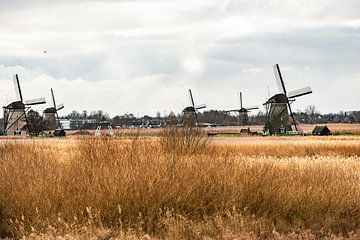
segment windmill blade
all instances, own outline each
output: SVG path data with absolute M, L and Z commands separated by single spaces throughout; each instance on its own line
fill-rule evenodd
M 58 112 L 56 111 L 55 115 L 56 113 L 56 122 L 59 128 L 60 127 L 62 129 L 59 118 Z
M 277 64 L 276 63 L 273 67 L 273 69 L 277 85 L 279 92 L 286 95 L 286 90 L 282 76 L 279 65 Z
M 245 108 L 245 109 L 249 111 L 252 110 L 259 109 L 259 107 L 257 106 L 253 106 Z
M 25 102 L 26 105 L 32 105 L 45 104 L 46 102 L 45 98 L 41 97 L 43 98 L 39 98 L 27 100 Z
M 242 92 L 239 92 L 239 96 L 240 108 L 243 108 L 242 96 Z
M 194 109 L 194 113 L 197 126 L 199 126 L 199 123 L 197 113 L 195 106 L 194 101 L 192 94 L 191 89 L 189 89 L 189 93 L 190 99 L 192 106 Z
M 16 100 L 23 102 L 22 92 L 21 91 L 18 75 L 16 73 L 13 78 L 15 90 L 16 98 Z
M 191 89 L 189 89 L 189 93 L 190 101 L 191 104 L 194 108 L 195 110 L 195 106 L 192 93 Z
M 26 113 L 25 111 L 20 114 L 21 115 L 15 116 L 15 119 L 11 121 L 13 123 L 9 125 L 10 122 L 9 121 L 5 122 L 5 129 L 4 129 L 6 133 L 12 126 L 14 126 L 17 122 L 17 121 L 21 119 L 24 115 L 26 119 Z M 12 112 L 10 118 L 12 118 L 12 114 L 13 116 Z M 27 123 L 27 120 L 26 121 Z
M 206 105 L 205 104 L 202 104 L 195 106 L 196 111 L 197 110 L 201 109 L 206 108 Z
M 57 108 L 54 95 L 53 89 L 51 87 L 51 92 L 53 104 L 54 108 Z
M 60 104 L 56 106 L 56 110 L 58 111 L 64 108 L 64 104 Z
M 196 122 L 196 126 L 199 126 L 199 122 L 198 118 L 197 111 L 194 111 L 195 118 Z
M 290 98 L 294 98 L 309 94 L 313 93 L 312 92 L 312 91 L 311 87 L 306 87 L 293 91 L 289 92 L 288 97 Z
M 234 109 L 230 110 L 228 110 L 224 111 L 228 113 L 229 112 L 238 112 L 242 109 Z
M 293 121 L 295 128 L 296 131 L 298 131 L 297 125 L 295 119 L 294 115 L 291 108 L 291 104 L 292 103 L 288 102 L 288 106 L 290 113 L 290 115 Z

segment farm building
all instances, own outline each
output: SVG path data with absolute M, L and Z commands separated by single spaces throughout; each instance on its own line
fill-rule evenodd
M 62 129 L 56 129 L 54 132 L 54 136 L 61 137 L 65 137 L 66 136 L 66 132 Z
M 331 135 L 331 132 L 329 128 L 325 125 L 326 126 L 317 126 L 313 129 L 312 133 L 313 135 L 326 136 Z
M 240 135 L 249 135 L 250 133 L 250 129 L 249 128 L 245 129 L 247 128 L 244 128 L 240 130 Z

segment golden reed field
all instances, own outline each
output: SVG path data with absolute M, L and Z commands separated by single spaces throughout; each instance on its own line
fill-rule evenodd
M 360 239 L 360 136 L 302 137 L 298 136 L 284 137 L 210 137 L 198 130 L 169 128 L 161 131 L 159 136 L 131 135 L 119 132 L 115 138 L 86 136 L 75 136 L 65 139 L 0 139 L 0 234 L 1 238 L 30 239 L 345 239 Z

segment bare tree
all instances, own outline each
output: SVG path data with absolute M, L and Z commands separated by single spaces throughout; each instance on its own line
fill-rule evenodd
M 160 119 L 161 118 L 161 114 L 160 111 L 157 111 L 156 114 L 156 118 Z
M 307 114 L 308 123 L 315 123 L 316 119 L 316 117 L 319 113 L 316 108 L 315 105 L 310 105 L 306 107 L 305 110 L 306 116 Z

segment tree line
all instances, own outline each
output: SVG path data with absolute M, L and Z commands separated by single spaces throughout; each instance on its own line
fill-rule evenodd
M 89 112 L 85 110 L 80 112 L 74 110 L 71 113 L 60 117 L 60 121 L 69 121 L 71 129 L 93 129 L 100 125 L 110 125 L 113 127 L 140 127 L 153 128 L 167 126 L 172 126 L 181 125 L 183 120 L 182 114 L 176 114 L 172 111 L 165 115 L 161 115 L 158 111 L 153 118 L 147 115 L 140 117 L 136 117 L 133 113 L 128 113 L 121 115 L 116 115 L 112 117 L 107 113 L 101 110 Z M 298 111 L 294 112 L 294 116 L 297 123 L 302 124 L 315 124 L 338 123 L 360 123 L 360 111 L 346 112 L 342 111 L 335 113 L 321 114 L 314 105 L 311 105 L 306 107 L 304 111 Z M 236 113 L 230 114 L 224 111 L 214 110 L 203 111 L 198 113 L 198 118 L 200 122 L 208 123 L 220 126 L 235 126 L 239 125 L 239 118 Z M 47 131 L 47 123 L 43 116 L 34 110 L 30 110 L 27 115 L 28 125 L 29 131 L 37 134 L 43 131 Z M 266 120 L 266 113 L 260 110 L 257 114 L 250 114 L 248 119 L 249 125 L 264 125 Z
M 79 112 L 73 111 L 69 114 L 62 117 L 64 119 L 78 120 L 82 120 L 85 125 L 91 125 L 91 123 L 86 123 L 84 119 L 93 119 L 93 125 L 101 123 L 110 124 L 108 125 L 123 127 L 135 126 L 158 127 L 165 125 L 177 125 L 182 124 L 183 117 L 181 113 L 176 114 L 172 111 L 165 115 L 161 115 L 159 111 L 152 117 L 147 115 L 139 117 L 136 116 L 132 113 L 128 113 L 121 115 L 116 115 L 113 117 L 103 111 L 99 110 L 97 111 L 93 111 L 89 113 L 86 111 Z M 314 105 L 309 105 L 302 111 L 298 111 L 294 112 L 295 121 L 300 124 L 311 124 L 334 123 L 360 123 L 360 111 L 346 112 L 342 111 L 335 113 L 321 114 Z M 235 126 L 239 124 L 239 117 L 236 113 L 230 114 L 225 111 L 213 110 L 198 112 L 198 118 L 200 122 L 204 122 L 214 124 L 218 126 Z M 266 112 L 260 111 L 256 114 L 249 114 L 249 125 L 264 125 L 266 120 Z

